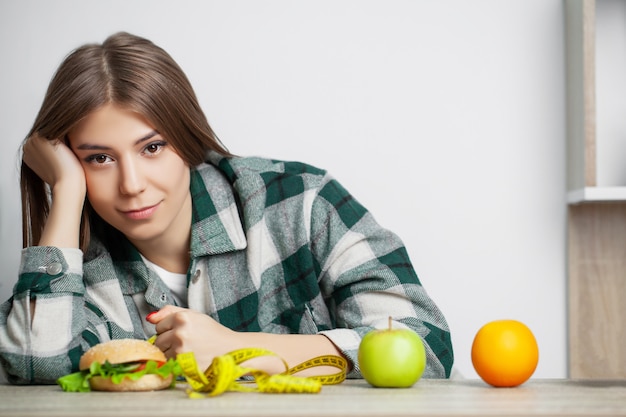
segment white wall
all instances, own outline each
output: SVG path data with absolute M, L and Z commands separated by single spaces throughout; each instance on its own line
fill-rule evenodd
M 357 0 L 283 0 L 187 1 L 152 0 L 88 2 L 80 0 L 0 1 L 0 137 L 4 146 L 0 156 L 0 265 L 0 295 L 6 299 L 16 278 L 21 244 L 16 164 L 17 147 L 32 123 L 52 73 L 69 50 L 85 42 L 101 41 L 113 31 L 124 30 L 145 36 L 167 49 L 187 72 L 216 132 L 233 152 L 307 161 L 330 170 L 383 224 L 402 235 L 423 284 L 444 311 L 451 326 L 458 370 L 467 377 L 476 378 L 470 359 L 471 342 L 478 328 L 489 320 L 513 317 L 529 325 L 539 341 L 541 356 L 535 377 L 554 378 L 566 377 L 566 242 L 564 89 L 562 0 L 441 0 L 437 1 Z

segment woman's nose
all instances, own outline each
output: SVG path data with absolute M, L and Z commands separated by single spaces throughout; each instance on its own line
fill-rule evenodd
M 142 171 L 140 165 L 131 160 L 125 160 L 120 165 L 120 192 L 125 195 L 133 195 L 141 193 L 146 187 L 146 183 L 144 175 L 142 175 Z

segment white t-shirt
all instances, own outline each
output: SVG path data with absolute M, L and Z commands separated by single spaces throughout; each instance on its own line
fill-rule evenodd
M 141 256 L 146 265 L 153 270 L 170 289 L 175 300 L 180 307 L 188 307 L 187 284 L 187 278 L 186 274 L 174 273 L 168 271 L 146 259 L 142 254 Z

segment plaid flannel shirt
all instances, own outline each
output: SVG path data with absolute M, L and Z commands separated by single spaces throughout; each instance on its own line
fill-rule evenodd
M 386 328 L 388 316 L 393 316 L 396 327 L 407 327 L 418 333 L 426 343 L 427 365 L 424 377 L 438 378 L 450 376 L 453 354 L 448 326 L 443 315 L 422 287 L 402 243 L 396 235 L 378 225 L 370 213 L 353 198 L 339 183 L 324 171 L 305 164 L 257 158 L 224 158 L 210 152 L 206 163 L 192 169 L 190 187 L 193 203 L 193 218 L 188 279 L 188 308 L 206 313 L 232 330 L 251 332 L 325 334 L 354 365 L 349 377 L 360 378 L 357 351 L 362 336 L 374 328 Z M 144 264 L 135 248 L 116 230 L 93 233 L 89 249 L 83 254 L 80 250 L 51 247 L 30 247 L 23 250 L 18 282 L 10 299 L 0 306 L 0 358 L 11 383 L 54 383 L 58 377 L 77 370 L 79 358 L 89 347 L 101 342 L 118 338 L 147 338 L 155 333 L 154 326 L 144 320 L 146 314 L 174 302 L 168 287 Z M 37 302 L 31 316 L 31 299 Z

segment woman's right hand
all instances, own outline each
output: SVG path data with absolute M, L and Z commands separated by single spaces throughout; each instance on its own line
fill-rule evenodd
M 63 141 L 57 139 L 51 140 L 35 134 L 27 139 L 23 147 L 23 162 L 38 175 L 42 180 L 48 184 L 53 191 L 60 184 L 66 185 L 76 192 L 85 191 L 86 187 L 84 171 L 77 157 Z
M 86 180 L 84 171 L 79 160 L 69 147 L 60 140 L 50 140 L 34 134 L 25 141 L 23 148 L 23 162 L 37 175 L 51 187 L 52 199 L 47 219 L 38 244 L 40 246 L 52 246 L 68 248 L 78 248 L 82 212 L 86 194 Z

